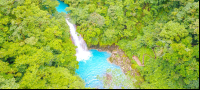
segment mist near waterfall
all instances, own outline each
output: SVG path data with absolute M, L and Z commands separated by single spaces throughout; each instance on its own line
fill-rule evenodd
M 70 30 L 70 35 L 71 33 L 72 40 L 77 47 L 76 49 L 76 53 L 77 61 L 83 61 L 88 60 L 91 56 L 91 54 L 88 50 L 87 45 L 81 36 L 80 34 L 79 37 L 77 31 L 76 33 L 76 28 L 74 24 L 73 26 L 73 24 L 69 22 L 68 18 L 66 18 L 66 21 L 69 26 Z

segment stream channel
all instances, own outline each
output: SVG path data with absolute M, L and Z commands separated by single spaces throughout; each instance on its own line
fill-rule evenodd
M 80 58 L 79 56 L 79 58 L 80 60 L 76 60 L 79 61 L 79 69 L 78 69 L 75 71 L 77 74 L 78 75 L 84 80 L 86 84 L 85 87 L 88 87 L 102 89 L 104 88 L 103 82 L 97 79 L 97 75 L 99 75 L 101 77 L 105 75 L 106 74 L 106 70 L 109 68 L 114 69 L 119 69 L 121 70 L 119 66 L 112 64 L 107 61 L 107 57 L 108 59 L 111 55 L 110 53 L 102 51 L 100 53 L 98 50 L 92 49 L 87 51 L 90 52 L 90 56 L 89 59 L 85 60 L 81 60 Z M 65 11 L 65 8 L 69 6 L 63 2 L 59 0 L 58 0 L 60 4 L 56 7 L 57 11 L 61 13 L 62 12 L 67 13 L 69 12 Z M 86 54 L 83 52 L 84 53 L 79 53 L 79 55 L 81 54 L 83 56 Z M 72 28 L 76 26 L 72 26 L 70 28 L 70 32 L 72 32 L 71 29 Z M 66 24 L 70 22 L 66 21 L 68 22 Z M 78 46 L 77 44 L 76 46 Z M 68 25 L 70 26 L 69 24 Z M 72 34 L 71 35 L 72 37 Z

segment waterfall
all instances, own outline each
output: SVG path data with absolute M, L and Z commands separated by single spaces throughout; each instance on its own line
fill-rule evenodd
M 77 33 L 78 34 L 76 31 L 75 25 L 74 25 L 68 21 L 68 18 L 66 18 L 66 21 L 70 28 L 70 33 L 72 37 L 72 40 L 77 47 L 76 49 L 76 53 L 77 61 L 83 61 L 88 60 L 91 56 L 91 54 L 88 50 L 87 45 L 81 36 L 80 34 L 78 37 Z

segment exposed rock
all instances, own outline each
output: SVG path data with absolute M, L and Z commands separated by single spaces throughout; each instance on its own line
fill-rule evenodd
M 108 81 L 112 80 L 112 76 L 110 74 L 106 73 L 106 80 L 110 80 Z
M 117 51 L 112 51 L 113 54 L 117 54 L 119 52 Z
M 107 47 L 92 46 L 88 49 L 97 49 L 97 47 L 100 52 L 100 50 L 102 51 L 106 51 L 112 54 L 111 55 L 108 59 L 107 59 L 109 63 L 112 63 L 117 65 L 120 66 L 123 72 L 123 73 L 127 74 L 128 71 L 130 71 L 130 74 L 133 76 L 135 76 L 135 74 L 139 75 L 138 71 L 137 73 L 135 69 L 132 69 L 131 64 L 131 60 L 127 57 L 123 51 L 124 50 L 119 49 L 119 47 L 115 45 L 111 45 L 110 47 L 106 46 Z
M 103 51 L 100 49 L 98 49 L 98 51 Z

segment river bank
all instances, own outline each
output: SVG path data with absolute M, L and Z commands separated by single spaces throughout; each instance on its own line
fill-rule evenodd
M 131 60 L 127 57 L 123 50 L 119 49 L 120 48 L 116 45 L 112 45 L 110 46 L 103 47 L 97 46 L 90 46 L 89 49 L 95 49 L 99 51 L 105 51 L 111 54 L 112 55 L 108 58 L 107 59 L 108 62 L 116 65 L 120 66 L 120 67 L 124 74 L 128 74 L 129 71 L 131 76 L 140 75 L 137 70 L 138 69 L 134 69 L 131 67 L 132 63 L 131 65 Z
M 88 50 L 93 49 L 95 49 L 101 52 L 102 51 L 106 51 L 106 52 L 111 54 L 112 55 L 108 58 L 107 59 L 108 62 L 112 64 L 118 65 L 121 69 L 124 74 L 127 75 L 133 76 L 135 79 L 135 76 L 140 76 L 140 75 L 139 71 L 135 68 L 132 68 L 133 64 L 132 66 L 131 59 L 128 58 L 123 50 L 118 47 L 120 46 L 114 45 L 109 46 L 101 47 L 97 45 L 93 45 L 89 47 L 88 46 Z M 65 17 L 65 18 L 69 18 L 69 14 L 68 13 Z M 138 86 L 140 83 L 141 82 L 138 82 Z M 107 76 L 109 75 L 105 75 Z M 110 77 L 106 77 L 108 78 Z

